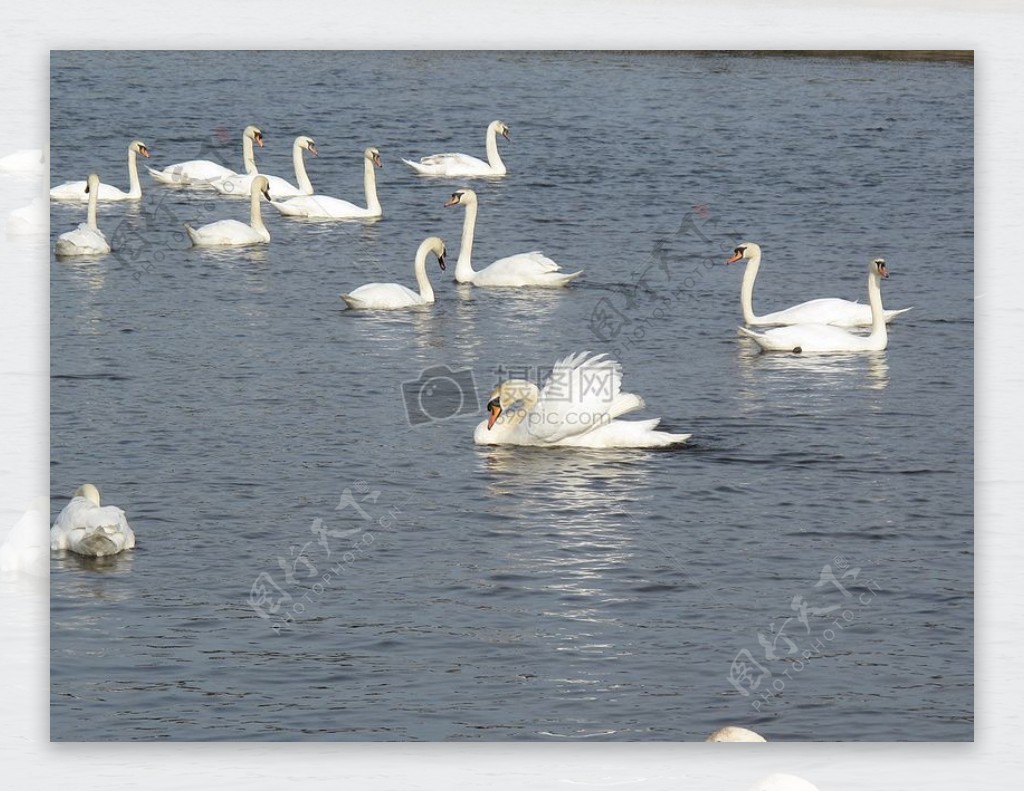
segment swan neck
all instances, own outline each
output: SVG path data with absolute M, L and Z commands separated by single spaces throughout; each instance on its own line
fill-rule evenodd
M 250 225 L 254 230 L 265 232 L 266 228 L 262 220 L 260 201 L 261 193 L 259 190 L 253 190 L 250 199 Z
M 254 141 L 248 136 L 243 133 L 243 159 L 244 173 L 254 175 L 258 173 L 257 167 L 255 162 L 254 147 Z
M 752 300 L 754 284 L 757 276 L 761 261 L 761 255 L 760 251 L 750 258 L 745 269 L 742 281 L 741 292 L 741 303 L 744 320 L 747 324 L 753 324 L 759 319 L 754 313 L 752 305 Z
M 505 172 L 505 167 L 500 155 L 497 142 L 497 128 L 494 126 L 490 126 L 487 131 L 486 144 L 486 150 L 488 163 L 493 170 L 503 173 Z
M 364 188 L 368 210 L 372 213 L 377 214 L 381 214 L 381 206 L 378 198 L 375 177 L 375 165 L 371 159 L 364 158 Z
M 421 245 L 416 254 L 414 269 L 420 295 L 425 302 L 430 303 L 434 303 L 434 293 L 428 278 L 426 270 L 426 261 L 429 249 L 429 245 Z
M 98 187 L 94 190 L 90 190 L 88 201 L 87 214 L 87 225 L 93 230 L 98 231 L 97 215 L 98 197 Z
M 303 194 L 312 195 L 314 190 L 306 171 L 303 154 L 304 150 L 298 143 L 293 146 L 293 162 L 298 188 Z
M 872 327 L 870 335 L 873 338 L 887 339 L 887 329 L 881 295 L 880 280 L 879 276 L 875 272 L 870 272 L 868 278 L 868 294 L 872 317 Z
M 129 196 L 133 198 L 141 197 L 141 187 L 137 164 L 137 152 L 133 149 L 129 149 L 128 158 L 129 192 Z
M 465 205 L 465 216 L 458 259 L 456 264 L 455 279 L 459 282 L 470 282 L 475 274 L 472 266 L 471 257 L 478 206 L 475 200 Z

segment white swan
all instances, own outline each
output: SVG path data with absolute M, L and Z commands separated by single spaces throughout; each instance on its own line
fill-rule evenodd
M 403 161 L 421 175 L 445 177 L 481 177 L 506 175 L 507 170 L 500 156 L 497 145 L 497 135 L 501 134 L 506 140 L 510 140 L 508 124 L 497 119 L 489 124 L 486 134 L 486 142 L 487 162 L 458 152 L 433 155 L 421 158 L 418 162 L 403 159 Z
M 96 557 L 113 555 L 135 547 L 135 534 L 127 522 L 124 512 L 116 506 L 100 507 L 100 494 L 95 486 L 87 483 L 78 488 L 71 500 L 59 514 L 50 531 L 50 550 L 68 550 L 80 555 Z
M 287 216 L 326 220 L 333 219 L 345 220 L 352 219 L 375 219 L 383 216 L 376 189 L 375 168 L 382 168 L 382 162 L 378 149 L 371 147 L 364 150 L 364 188 L 367 204 L 365 208 L 344 200 L 322 195 L 301 195 L 284 201 L 272 200 L 271 204 L 283 215 Z M 271 194 L 276 198 L 272 187 Z
M 294 141 L 292 149 L 294 171 L 299 186 L 295 187 L 281 177 L 267 175 L 270 196 L 276 199 L 313 194 L 314 190 L 305 168 L 303 153 L 307 150 L 313 157 L 318 155 L 314 139 L 307 136 L 298 136 Z M 236 174 L 207 183 L 223 195 L 243 197 L 250 194 L 251 184 L 257 173 Z
M 129 192 L 110 185 L 100 183 L 97 199 L 104 202 L 135 200 L 141 199 L 142 193 L 137 166 L 137 154 L 149 158 L 149 150 L 142 141 L 134 140 L 128 145 L 128 158 Z M 51 200 L 77 202 L 86 202 L 92 198 L 85 193 L 86 181 L 81 181 L 63 183 L 51 189 L 49 193 Z
M 43 199 L 36 197 L 29 204 L 13 210 L 8 214 L 5 225 L 6 235 L 15 237 L 42 236 L 47 234 L 49 227 L 49 203 Z
M 873 321 L 870 305 L 837 298 L 822 298 L 811 300 L 789 308 L 762 316 L 755 316 L 752 306 L 753 288 L 761 261 L 761 247 L 755 243 L 743 242 L 735 248 L 733 255 L 725 263 L 733 263 L 744 259 L 748 261 L 743 278 L 741 290 L 741 303 L 745 324 L 753 326 L 763 325 L 826 324 L 847 327 L 872 325 Z M 912 309 L 885 310 L 885 321 L 889 322 L 898 315 Z
M 765 351 L 775 351 L 815 353 L 881 351 L 887 347 L 887 331 L 884 311 L 881 298 L 880 279 L 889 277 L 885 259 L 877 258 L 869 263 L 868 288 L 869 304 L 873 319 L 870 335 L 858 335 L 835 325 L 823 324 L 801 324 L 776 327 L 760 333 L 743 327 L 739 328 L 740 333 L 754 339 Z
M 446 251 L 444 243 L 439 237 L 433 236 L 426 239 L 420 244 L 415 257 L 414 270 L 419 290 L 419 294 L 398 283 L 373 283 L 358 287 L 348 294 L 341 295 L 341 299 L 352 309 L 369 309 L 384 310 L 401 309 L 432 304 L 436 300 L 426 272 L 426 260 L 428 253 L 433 252 L 437 257 L 440 268 L 444 271 Z
M 20 149 L 0 158 L 0 173 L 17 174 L 24 176 L 35 175 L 41 175 L 46 172 L 46 153 L 39 149 Z
M 478 205 L 476 193 L 469 189 L 459 189 L 445 202 L 445 206 L 463 205 L 466 211 L 459 254 L 455 272 L 455 280 L 460 283 L 469 283 L 484 287 L 513 287 L 538 286 L 551 288 L 564 286 L 584 272 L 562 273 L 557 263 L 537 251 L 509 256 L 498 260 L 478 272 L 473 269 L 471 259 Z
M 565 446 L 593 448 L 633 448 L 660 447 L 681 443 L 692 435 L 655 431 L 660 419 L 633 421 L 616 420 L 619 416 L 644 407 L 644 399 L 634 394 L 621 392 L 621 365 L 603 354 L 593 355 L 583 351 L 556 362 L 542 390 L 527 380 L 507 380 L 491 393 L 487 406 L 489 418 L 478 425 L 474 433 L 474 443 L 484 445 Z
M 708 742 L 767 742 L 763 736 L 751 730 L 739 726 L 728 725 L 717 730 L 710 734 L 704 741 Z
M 266 243 L 270 242 L 270 235 L 262 220 L 260 205 L 261 195 L 269 200 L 267 176 L 257 174 L 252 181 L 250 192 L 250 222 L 246 224 L 234 219 L 221 220 L 195 228 L 186 224 L 185 228 L 195 247 L 215 247 L 238 246 Z
M 193 160 L 171 165 L 159 170 L 147 167 L 150 174 L 156 182 L 163 184 L 206 187 L 208 182 L 236 175 L 234 171 L 216 162 L 209 160 Z M 263 147 L 263 134 L 257 126 L 251 125 L 245 128 L 242 136 L 244 173 L 253 174 L 258 172 L 255 161 L 253 144 Z
M 48 506 L 44 504 L 44 499 L 39 498 L 6 533 L 0 528 L 0 577 L 18 577 L 23 573 L 42 577 L 48 575 L 49 565 Z
M 111 247 L 102 231 L 98 228 L 97 219 L 97 198 L 100 181 L 98 175 L 94 173 L 89 175 L 86 181 L 86 192 L 88 197 L 87 222 L 81 224 L 74 230 L 63 233 L 58 237 L 55 247 L 55 253 L 59 256 L 100 255 L 111 253 Z

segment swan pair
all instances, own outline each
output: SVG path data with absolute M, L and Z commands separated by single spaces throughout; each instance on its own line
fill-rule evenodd
M 365 208 L 344 200 L 324 195 L 302 195 L 283 201 L 276 200 L 279 194 L 271 185 L 272 206 L 284 216 L 321 220 L 339 220 L 376 219 L 383 216 L 382 208 L 377 194 L 375 168 L 381 168 L 383 164 L 378 148 L 370 147 L 363 151 L 364 167 L 364 188 L 367 204 Z
M 218 163 L 208 160 L 193 160 L 171 165 L 159 170 L 147 167 L 150 174 L 156 182 L 169 185 L 207 187 L 209 182 L 237 175 L 234 171 Z M 243 131 L 242 139 L 243 145 L 243 166 L 245 174 L 254 174 L 258 173 L 254 155 L 254 144 L 263 147 L 263 133 L 256 125 L 249 125 Z
M 500 156 L 497 145 L 497 135 L 510 139 L 509 125 L 500 120 L 494 120 L 489 125 L 486 132 L 486 144 L 487 162 L 461 153 L 447 153 L 433 155 L 421 158 L 418 162 L 403 159 L 403 161 L 421 175 L 454 178 L 468 178 L 506 175 L 507 170 Z
M 419 289 L 418 293 L 400 284 L 394 283 L 372 283 L 356 288 L 351 293 L 341 295 L 341 299 L 352 309 L 392 310 L 416 307 L 432 304 L 436 300 L 426 272 L 426 260 L 429 252 L 436 255 L 440 269 L 444 271 L 446 251 L 444 243 L 439 237 L 433 236 L 422 241 L 417 251 L 414 264 L 414 271 Z
M 529 380 L 507 380 L 491 393 L 487 406 L 489 417 L 477 426 L 474 433 L 474 443 L 482 445 L 509 445 L 550 447 L 619 448 L 639 448 L 662 447 L 682 443 L 692 436 L 655 430 L 660 419 L 633 421 L 616 420 L 622 415 L 642 408 L 646 405 L 639 395 L 621 392 L 621 364 L 603 355 L 581 352 L 557 361 L 542 390 Z
M 149 157 L 149 151 L 146 145 L 140 140 L 133 140 L 128 147 L 128 158 L 129 190 L 126 192 L 114 186 L 101 183 L 93 193 L 99 201 L 108 202 L 134 200 L 141 199 L 142 193 L 137 166 L 137 156 Z M 65 182 L 49 190 L 50 199 L 55 201 L 76 202 L 92 201 L 92 195 L 86 191 L 86 181 Z
M 234 219 L 225 219 L 194 228 L 186 224 L 185 227 L 194 247 L 229 247 L 268 243 L 271 235 L 263 222 L 260 205 L 261 196 L 269 200 L 269 181 L 267 176 L 256 174 L 252 180 L 250 188 L 250 222 L 246 224 Z
M 871 332 L 867 335 L 858 335 L 835 325 L 818 323 L 796 324 L 773 328 L 761 333 L 740 327 L 738 332 L 753 339 L 764 351 L 781 351 L 799 353 L 867 352 L 884 350 L 887 345 L 886 313 L 882 307 L 880 280 L 890 277 L 884 259 L 879 258 L 871 261 L 868 268 L 868 285 L 869 307 L 872 317 Z
M 751 242 L 743 242 L 735 248 L 727 264 L 743 260 L 748 261 L 743 277 L 741 289 L 741 305 L 745 324 L 752 326 L 805 324 L 826 324 L 845 327 L 868 326 L 874 324 L 871 306 L 838 298 L 822 298 L 808 301 L 789 308 L 762 316 L 755 316 L 752 305 L 753 288 L 760 267 L 762 254 L 760 246 Z M 889 322 L 900 314 L 911 309 L 884 310 L 885 321 Z
M 298 186 L 294 186 L 281 177 L 268 175 L 270 194 L 276 199 L 286 198 L 303 195 L 312 195 L 314 190 L 305 168 L 304 153 L 308 152 L 315 157 L 319 155 L 314 141 L 310 136 L 300 135 L 294 139 L 292 150 L 293 166 Z M 250 194 L 253 180 L 259 174 L 255 171 L 242 174 L 232 174 L 206 182 L 222 195 L 243 197 Z
M 100 179 L 96 173 L 91 173 L 85 181 L 85 192 L 88 198 L 87 221 L 71 231 L 63 233 L 58 237 L 55 247 L 56 256 L 76 256 L 103 255 L 111 252 L 111 247 L 104 234 L 99 228 L 97 222 L 97 204 L 100 185 Z
M 59 514 L 50 530 L 50 546 L 53 551 L 67 550 L 80 555 L 94 557 L 110 556 L 135 547 L 135 535 L 122 510 L 114 506 L 100 506 L 100 492 L 94 485 L 87 483 L 78 488 L 70 501 Z
M 498 260 L 479 271 L 473 270 L 471 258 L 478 208 L 477 194 L 471 189 L 459 189 L 444 203 L 446 207 L 461 205 L 466 211 L 459 255 L 455 272 L 455 281 L 485 287 L 516 287 L 535 286 L 555 288 L 564 286 L 584 272 L 562 273 L 557 263 L 539 252 L 515 254 Z

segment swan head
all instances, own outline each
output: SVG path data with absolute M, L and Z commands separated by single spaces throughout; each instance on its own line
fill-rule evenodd
M 882 258 L 876 258 L 871 261 L 869 267 L 869 273 L 883 279 L 887 279 L 889 274 L 885 260 Z
M 512 379 L 501 383 L 490 395 L 486 407 L 489 414 L 487 425 L 489 431 L 504 413 L 518 403 L 522 405 L 536 396 L 537 390 L 536 386 L 527 380 Z M 521 420 L 525 407 L 521 407 L 518 416 Z M 513 411 L 514 419 L 517 411 Z
M 134 152 L 146 158 L 150 156 L 148 148 L 141 140 L 133 140 L 129 145 L 128 149 L 130 152 Z
M 767 742 L 762 736 L 751 730 L 741 727 L 729 725 L 717 730 L 708 736 L 705 741 L 708 742 Z
M 510 140 L 510 130 L 509 125 L 505 122 L 500 120 L 491 121 L 490 127 L 507 140 Z
M 100 177 L 96 173 L 92 173 L 87 177 L 85 191 L 87 194 L 96 190 L 98 190 L 100 182 Z
M 741 260 L 754 258 L 760 256 L 761 250 L 758 244 L 750 242 L 741 242 L 734 250 L 732 256 L 725 263 L 734 263 Z
M 295 139 L 294 145 L 309 152 L 314 157 L 318 156 L 318 153 L 315 142 L 310 136 L 300 136 Z
M 269 192 L 269 181 L 265 175 L 259 175 L 253 179 L 251 186 L 251 195 L 255 195 L 262 194 L 268 201 L 271 200 Z
M 86 483 L 77 488 L 72 497 L 84 497 L 96 506 L 100 506 L 100 494 L 97 488 L 92 483 Z
M 372 162 L 376 167 L 381 168 L 383 163 L 378 149 L 374 147 L 370 147 L 364 150 L 364 158 Z
M 264 147 L 263 135 L 262 131 L 255 125 L 250 125 L 245 128 L 243 136 L 252 140 L 260 147 Z
M 476 193 L 472 190 L 468 188 L 464 188 L 458 190 L 452 194 L 450 198 L 445 201 L 444 206 L 447 207 L 458 205 L 471 205 L 476 203 L 477 199 Z

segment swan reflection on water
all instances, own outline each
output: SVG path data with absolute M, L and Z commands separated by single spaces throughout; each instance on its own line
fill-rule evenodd
M 875 390 L 881 390 L 887 387 L 889 382 L 889 366 L 885 351 L 861 353 L 819 354 L 764 354 L 754 345 L 743 342 L 736 357 L 742 378 L 752 387 L 768 382 L 787 381 L 798 382 L 792 379 L 801 374 L 808 375 L 797 383 L 811 385 L 816 388 L 847 389 L 860 387 Z

